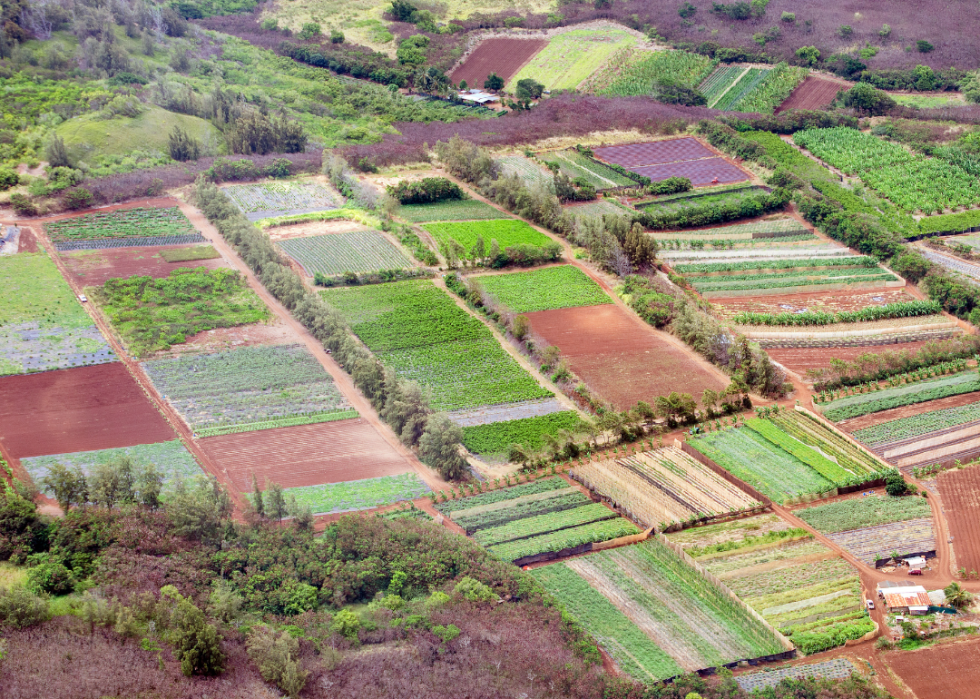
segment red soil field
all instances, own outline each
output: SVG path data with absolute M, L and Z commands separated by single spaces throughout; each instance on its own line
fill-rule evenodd
M 835 98 L 838 91 L 851 89 L 848 84 L 816 76 L 808 76 L 775 111 L 776 114 L 789 109 L 821 109 L 830 105 Z
M 618 410 L 625 410 L 642 400 L 651 403 L 657 397 L 674 391 L 688 393 L 699 398 L 705 388 L 722 390 L 728 384 L 697 362 L 683 350 L 659 336 L 657 332 L 616 305 L 604 305 L 527 313 L 534 334 L 543 337 L 547 343 L 559 347 L 571 370 L 602 397 L 615 405 Z
M 0 380 L 0 440 L 14 458 L 131 446 L 173 440 L 176 434 L 142 391 L 122 363 L 115 362 L 94 366 L 7 377 Z
M 233 485 L 243 492 L 251 491 L 253 473 L 261 485 L 269 479 L 286 488 L 394 475 L 414 470 L 409 462 L 386 443 L 373 427 L 362 418 L 349 420 L 264 430 L 200 439 L 200 446 L 228 476 Z
M 600 147 L 594 149 L 595 156 L 604 161 L 628 168 L 716 157 L 715 153 L 709 150 L 694 138 L 688 137 L 661 141 Z
M 631 171 L 647 177 L 654 181 L 664 180 L 670 177 L 685 177 L 691 180 L 693 186 L 701 186 L 714 183 L 725 184 L 746 181 L 750 178 L 745 172 L 720 157 L 642 167 L 631 167 Z
M 937 483 L 952 537 L 956 568 L 964 568 L 968 571 L 975 570 L 980 571 L 980 467 L 972 467 L 962 470 L 956 469 L 942 472 L 938 475 Z
M 482 88 L 485 80 L 492 71 L 506 81 L 510 80 L 520 69 L 526 63 L 549 43 L 545 39 L 533 39 L 494 38 L 483 41 L 449 77 L 456 85 L 465 80 L 469 88 Z
M 914 693 L 918 699 L 964 699 L 977 696 L 977 688 L 980 684 L 980 640 L 972 639 L 951 643 L 945 643 L 922 649 L 905 652 L 898 651 L 886 653 L 883 657 L 888 665 Z
M 134 248 L 116 248 L 78 251 L 62 254 L 62 258 L 77 283 L 83 287 L 100 285 L 110 278 L 127 278 L 134 275 L 142 275 L 157 278 L 167 277 L 174 270 L 178 268 L 205 267 L 211 270 L 227 266 L 221 258 L 169 263 L 160 256 L 161 249 L 177 249 L 190 246 L 148 246 Z
M 850 292 L 843 291 L 829 292 L 813 292 L 790 295 L 735 297 L 712 299 L 712 304 L 718 307 L 719 315 L 728 316 L 743 312 L 766 312 L 775 313 L 808 310 L 831 312 L 859 310 L 870 306 L 913 301 L 913 297 L 903 290 L 873 290 Z
M 980 401 L 980 392 L 972 392 L 917 404 L 892 409 L 858 417 L 839 423 L 839 427 L 850 432 L 898 419 L 955 407 L 959 407 Z
M 890 351 L 908 350 L 913 353 L 928 343 L 928 341 L 910 342 L 882 345 L 835 348 L 774 348 L 766 350 L 771 358 L 792 371 L 805 375 L 807 369 L 825 369 L 831 367 L 830 360 L 835 358 L 847 361 L 851 361 L 862 355 Z
M 22 253 L 26 252 L 33 253 L 38 251 L 38 244 L 33 230 L 30 228 L 21 227 L 19 240 L 18 243 L 18 253 Z

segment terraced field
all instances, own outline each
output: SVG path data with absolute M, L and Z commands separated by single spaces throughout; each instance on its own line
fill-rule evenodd
M 808 654 L 842 645 L 846 640 L 860 637 L 874 628 L 864 608 L 857 571 L 831 550 L 813 540 L 805 530 L 792 528 L 776 515 L 768 514 L 720 524 L 685 530 L 668 535 L 670 540 L 684 547 L 685 551 L 709 572 L 715 575 L 753 609 L 790 639 L 797 648 Z
M 573 469 L 571 475 L 591 489 L 608 498 L 637 521 L 646 526 L 655 526 L 662 531 L 669 524 L 707 518 L 716 515 L 750 509 L 762 505 L 757 500 L 733 485 L 676 447 L 668 447 L 616 460 L 588 462 Z
M 677 674 L 785 651 L 780 639 L 739 603 L 731 599 L 725 591 L 705 578 L 660 540 L 652 538 L 640 544 L 605 551 L 559 564 L 535 569 L 533 574 L 600 643 L 625 672 L 639 679 L 664 679 Z

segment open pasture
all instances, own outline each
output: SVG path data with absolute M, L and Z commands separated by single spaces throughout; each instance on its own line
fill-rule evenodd
M 762 504 L 676 447 L 668 447 L 615 460 L 591 462 L 573 468 L 571 475 L 591 489 L 608 498 L 644 526 L 655 526 L 661 530 L 670 524 L 746 510 Z
M 980 571 L 980 469 L 975 466 L 962 469 L 955 469 L 942 472 L 937 476 L 937 484 L 948 524 L 949 524 L 955 558 L 955 568 L 970 571 Z
M 262 347 L 249 347 L 211 354 L 199 354 L 154 360 L 142 364 L 160 394 L 164 396 L 199 435 L 207 436 L 343 419 L 358 416 L 321 365 L 302 344 Z
M 132 378 L 123 364 L 116 362 L 95 366 L 0 378 L 0 439 L 14 458 L 89 451 L 169 441 L 176 438 L 173 430 Z
M 284 493 L 287 498 L 294 496 L 299 506 L 308 506 L 314 514 L 329 514 L 354 511 L 379 507 L 401 501 L 412 500 L 426 495 L 432 491 L 415 472 L 317 485 L 300 486 L 284 489 Z
M 250 184 L 230 185 L 221 189 L 246 216 L 251 221 L 278 216 L 310 213 L 338 208 L 343 203 L 343 197 L 327 185 L 313 180 L 286 180 Z
M 225 262 L 216 254 L 211 246 L 154 246 L 131 248 L 113 248 L 93 250 L 83 250 L 62 254 L 61 258 L 78 284 L 83 287 L 92 286 L 100 286 L 110 279 L 137 276 L 147 276 L 156 279 L 167 277 L 177 267 L 192 268 L 203 267 L 210 270 L 226 267 Z M 174 261 L 166 259 L 173 254 L 186 251 L 190 254 L 198 250 L 210 250 L 215 256 L 206 258 Z
M 179 440 L 165 442 L 99 450 L 23 458 L 20 463 L 28 473 L 36 486 L 40 488 L 42 479 L 47 475 L 51 466 L 58 464 L 71 468 L 79 468 L 88 476 L 96 466 L 114 461 L 119 458 L 129 458 L 138 469 L 152 464 L 163 476 L 165 491 L 179 481 L 188 482 L 195 477 L 203 473 L 196 461 Z M 53 497 L 53 492 L 45 492 L 49 497 Z
M 132 208 L 117 210 L 106 213 L 96 213 L 64 218 L 46 223 L 45 229 L 58 251 L 153 245 L 165 245 L 202 242 L 203 238 L 179 209 L 175 206 L 167 208 Z
M 711 583 L 660 540 L 652 538 L 639 544 L 600 552 L 560 564 L 534 569 L 533 574 L 600 643 L 625 672 L 638 679 L 665 679 L 677 674 L 785 651 L 781 641 L 743 606 L 729 597 L 725 590 Z
M 543 388 L 511 357 L 502 349 L 487 327 L 457 306 L 446 292 L 429 282 L 419 280 L 360 287 L 336 288 L 321 291 L 323 298 L 343 314 L 355 332 L 386 366 L 432 391 L 432 405 L 437 410 L 457 410 L 550 397 L 551 393 Z
M 559 265 L 531 271 L 470 277 L 503 308 L 514 313 L 526 313 L 553 309 L 610 304 L 612 300 L 599 285 L 578 268 L 571 265 Z
M 350 232 L 281 240 L 277 244 L 282 250 L 299 264 L 307 275 L 311 277 L 318 272 L 328 275 L 338 275 L 348 271 L 358 273 L 409 268 L 414 265 L 403 252 L 380 233 L 375 231 L 354 231 Z
M 262 487 L 268 480 L 289 488 L 396 475 L 413 471 L 410 463 L 380 436 L 374 427 L 361 418 L 313 424 L 203 438 L 199 444 L 222 470 L 226 470 L 230 481 L 237 490 L 244 493 L 251 491 L 253 474 Z
M 620 410 L 628 409 L 640 401 L 652 402 L 656 397 L 675 391 L 700 396 L 705 388 L 721 390 L 728 384 L 725 379 L 692 358 L 690 354 L 635 317 L 613 304 L 606 305 L 543 311 L 528 314 L 533 332 L 548 344 L 558 346 L 571 369 L 592 389 Z
M 513 90 L 520 79 L 531 78 L 543 83 L 548 90 L 566 89 L 576 89 L 582 82 L 603 65 L 610 56 L 618 50 L 635 44 L 637 40 L 631 33 L 612 27 L 573 30 L 560 33 L 550 38 L 547 45 L 533 56 L 508 82 L 508 89 Z
M 792 528 L 775 515 L 760 515 L 754 517 L 685 530 L 667 536 L 670 540 L 684 547 L 685 551 L 709 572 L 715 575 L 753 609 L 785 635 L 802 651 L 809 654 L 841 645 L 848 639 L 858 638 L 873 628 L 864 608 L 857 571 L 830 549 L 818 543 L 803 529 Z
M 814 75 L 810 75 L 776 108 L 776 113 L 792 109 L 804 109 L 811 110 L 825 108 L 833 102 L 838 92 L 849 90 L 852 84 L 841 81 L 837 81 Z
M 470 54 L 448 77 L 457 85 L 464 81 L 469 88 L 482 88 L 485 81 L 492 71 L 508 82 L 521 68 L 527 62 L 548 45 L 548 41 L 543 39 L 503 38 L 490 38 L 484 40 Z
M 0 257 L 0 336 L 0 375 L 4 375 L 101 364 L 118 360 L 111 348 L 53 263 L 43 252 Z

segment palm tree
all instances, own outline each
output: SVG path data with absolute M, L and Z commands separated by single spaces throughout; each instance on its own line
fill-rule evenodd
M 965 590 L 956 582 L 952 582 L 949 586 L 944 589 L 947 604 L 957 609 L 960 609 L 969 605 L 973 600 L 973 595 Z

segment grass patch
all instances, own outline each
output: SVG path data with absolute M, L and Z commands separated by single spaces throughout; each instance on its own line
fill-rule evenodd
M 225 269 L 214 270 L 178 268 L 165 278 L 153 279 L 143 276 L 109 280 L 92 293 L 132 353 L 139 357 L 186 342 L 187 337 L 203 331 L 221 327 L 231 327 L 265 321 L 271 316 L 269 311 L 238 272 Z
M 210 245 L 197 246 L 184 248 L 172 248 L 164 249 L 159 251 L 161 258 L 170 263 L 212 259 L 220 258 L 220 254 Z
M 910 496 L 904 497 L 872 496 L 840 501 L 798 511 L 796 515 L 819 531 L 826 533 L 842 532 L 872 526 L 927 517 L 931 517 L 931 510 L 928 499 Z
M 27 569 L 25 568 L 16 566 L 8 562 L 0 562 L 0 588 L 6 588 L 8 589 L 25 584 L 27 579 Z
M 478 284 L 500 304 L 515 313 L 525 313 L 545 310 L 608 304 L 613 302 L 600 286 L 579 269 L 570 265 L 562 265 L 538 270 L 501 275 L 488 275 L 477 279 Z
M 43 253 L 24 254 L 0 257 L 0 277 L 4 281 L 0 286 L 0 328 L 16 323 L 35 320 L 45 326 L 68 328 L 79 328 L 94 324 L 50 258 Z
M 560 430 L 568 430 L 574 432 L 582 427 L 582 421 L 574 411 L 565 411 L 545 415 L 463 428 L 463 444 L 473 453 L 484 455 L 498 455 L 507 454 L 512 444 L 519 444 L 531 450 L 540 449 L 544 444 L 544 434 L 556 436 Z
M 398 475 L 320 485 L 291 488 L 283 490 L 287 497 L 294 495 L 299 506 L 309 506 L 315 514 L 336 513 L 374 508 L 400 501 L 416 499 L 432 491 L 414 472 Z

